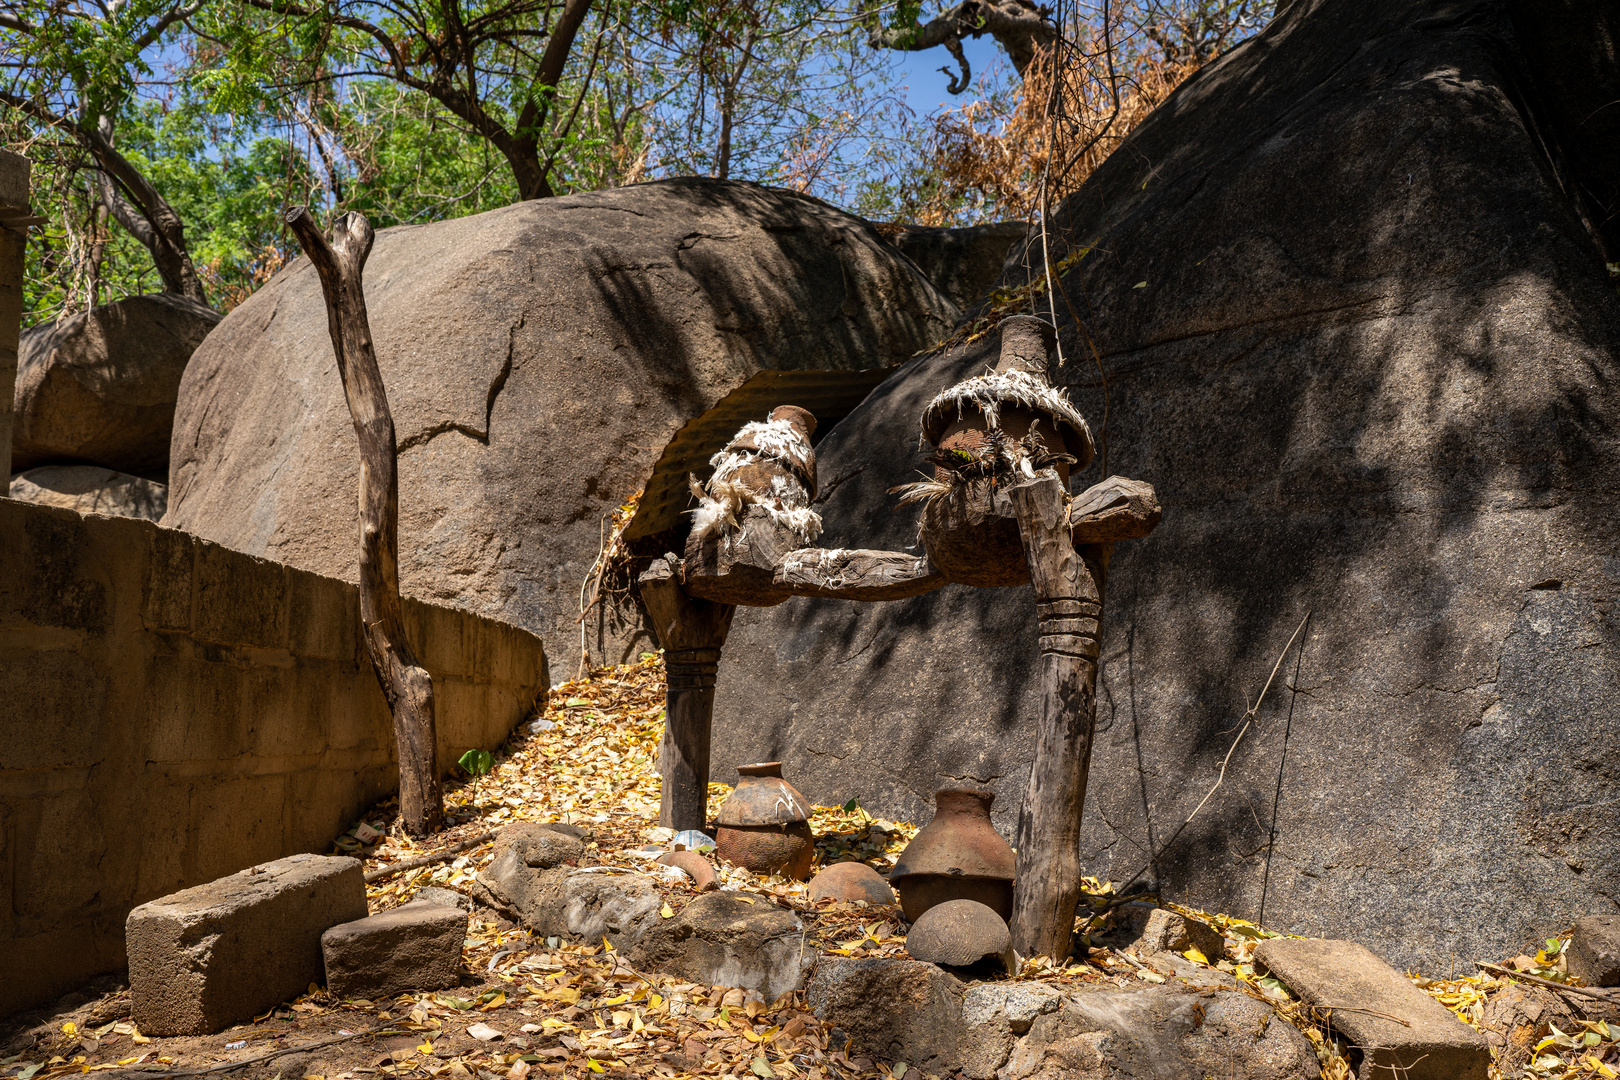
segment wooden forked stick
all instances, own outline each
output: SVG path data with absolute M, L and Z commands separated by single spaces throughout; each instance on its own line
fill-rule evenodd
M 1569 993 L 1613 1004 L 1620 999 L 1620 993 L 1571 986 L 1520 972 L 1498 965 L 1476 960 L 1476 967 L 1501 974 L 1522 981 L 1546 988 Z
M 362 273 L 375 233 L 362 214 L 346 213 L 333 223 L 333 242 L 329 245 L 307 208 L 296 207 L 285 218 L 320 277 L 335 354 L 360 451 L 359 518 L 360 615 L 367 652 L 393 716 L 400 775 L 399 805 L 405 829 L 417 837 L 437 831 L 443 820 L 443 798 L 437 765 L 434 698 L 431 676 L 417 661 L 404 632 L 397 557 L 398 507 L 397 445 L 395 431 L 373 344 L 362 287 Z

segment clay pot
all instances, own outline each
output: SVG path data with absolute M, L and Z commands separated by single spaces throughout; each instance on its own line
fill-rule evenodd
M 1007 921 L 1011 915 L 1016 862 L 1014 852 L 995 830 L 988 814 L 996 794 L 989 790 L 949 786 L 936 792 L 936 813 L 932 821 L 908 844 L 888 877 L 899 896 L 906 919 L 914 923 L 929 909 L 944 902 L 966 899 L 986 905 Z
M 738 766 L 739 782 L 717 815 L 716 855 L 758 874 L 778 873 L 801 881 L 809 875 L 814 853 L 814 838 L 808 823 L 809 805 L 800 793 L 782 778 L 780 761 Z
M 992 440 L 984 402 L 996 401 L 997 429 L 1009 440 L 1020 441 L 1036 426 L 1049 450 L 1064 450 L 1077 459 L 1073 468 L 1085 468 L 1094 454 L 1094 443 L 1085 422 L 1060 393 L 1052 389 L 1045 369 L 1056 338 L 1051 324 L 1032 316 L 1011 316 L 1001 321 L 1001 351 L 994 375 L 970 378 L 943 393 L 923 411 L 921 432 L 926 443 L 947 451 L 982 452 Z M 932 564 L 951 582 L 979 587 L 1001 587 L 1027 584 L 1030 579 L 1017 521 L 995 505 L 996 484 L 987 478 L 957 479 L 954 469 L 942 464 L 935 466 L 935 480 L 952 484 L 952 493 L 926 503 L 920 523 L 920 538 Z M 1053 467 L 1066 488 L 1072 466 L 1058 461 Z M 1015 387 L 1006 379 L 1023 380 Z

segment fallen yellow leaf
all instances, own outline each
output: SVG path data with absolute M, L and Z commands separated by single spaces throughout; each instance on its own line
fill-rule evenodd
M 61 1029 L 65 1034 L 72 1035 L 77 1033 L 77 1025 L 72 1021 L 63 1024 Z
M 1209 962 L 1204 953 L 1195 946 L 1191 946 L 1181 954 L 1186 958 L 1200 964 L 1208 964 Z
M 674 917 L 674 911 L 670 905 L 666 903 L 661 906 L 660 913 L 661 917 L 665 919 L 669 919 Z

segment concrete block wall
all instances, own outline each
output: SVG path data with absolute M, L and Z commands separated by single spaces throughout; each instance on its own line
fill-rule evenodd
M 357 587 L 242 554 L 143 520 L 105 517 L 0 499 L 0 1015 L 46 1001 L 124 964 L 123 920 L 133 905 L 296 851 L 323 851 L 363 810 L 397 788 L 391 719 L 359 638 Z M 492 748 L 503 741 L 549 682 L 541 641 L 524 630 L 446 607 L 406 601 L 407 633 L 435 683 L 441 765 L 473 747 Z

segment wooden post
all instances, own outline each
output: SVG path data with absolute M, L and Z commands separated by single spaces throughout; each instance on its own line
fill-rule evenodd
M 640 593 L 664 652 L 667 680 L 666 725 L 658 756 L 662 781 L 659 824 L 678 831 L 705 829 L 716 669 L 735 609 L 734 605 L 709 601 L 687 595 L 677 575 L 673 555 L 656 561 L 639 577 Z
M 408 832 L 421 837 L 440 828 L 443 818 L 443 798 L 437 763 L 434 699 L 431 677 L 415 658 L 404 633 L 397 558 L 398 481 L 395 431 L 372 341 L 362 287 L 362 273 L 375 233 L 364 215 L 349 212 L 336 220 L 330 247 L 306 207 L 290 210 L 285 217 L 320 276 L 337 363 L 360 450 L 359 518 L 360 613 L 368 654 L 393 716 L 399 764 L 401 817 Z
M 1100 543 L 1077 551 L 1073 544 L 1060 481 L 1050 474 L 1012 488 L 1007 494 L 1016 515 L 1035 592 L 1041 656 L 1041 711 L 1031 773 L 1018 838 L 1018 874 L 1010 929 L 1014 948 L 1025 957 L 1044 955 L 1059 963 L 1070 955 L 1075 915 L 1081 893 L 1079 837 L 1094 729 L 1099 626 L 1102 609 L 1103 572 L 1111 546 Z

